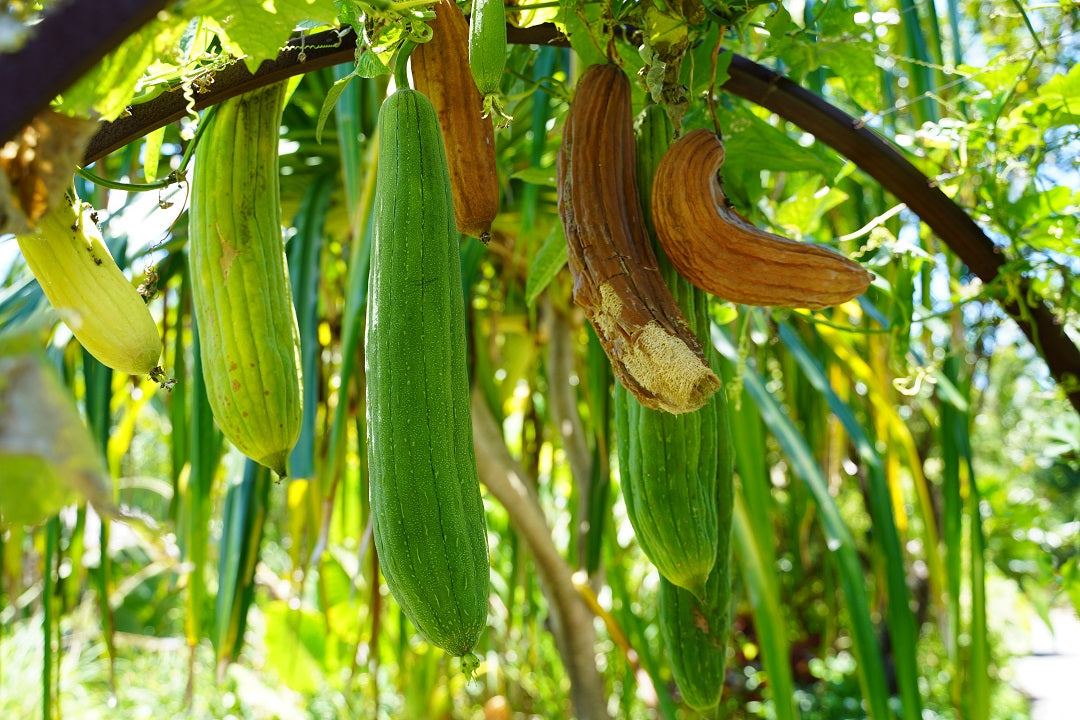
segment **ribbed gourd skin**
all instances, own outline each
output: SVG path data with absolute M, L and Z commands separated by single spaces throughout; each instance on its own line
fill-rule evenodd
M 19 247 L 31 271 L 40 284 L 45 295 L 83 347 L 101 363 L 117 371 L 137 375 L 146 375 L 156 366 L 161 353 L 161 338 L 157 327 L 144 300 L 120 270 L 108 251 L 90 214 L 92 208 L 68 193 L 61 204 L 39 219 L 37 233 L 16 237 Z
M 677 415 L 645 407 L 620 383 L 616 383 L 615 414 L 621 484 L 628 515 L 641 548 L 666 580 L 701 597 L 715 560 L 717 530 L 718 426 L 723 390 L 713 395 L 701 409 Z M 637 177 L 640 197 L 648 199 L 657 163 L 672 140 L 673 128 L 663 108 L 655 105 L 645 109 L 636 121 Z M 695 335 L 709 348 L 708 295 L 677 274 L 653 239 L 660 273 Z M 644 217 L 651 238 L 655 238 L 647 202 Z
M 302 410 L 302 389 L 299 366 L 300 340 L 286 265 L 281 221 L 278 158 L 278 139 L 286 87 L 279 83 L 224 101 L 210 121 L 196 150 L 189 224 L 189 267 L 192 277 L 192 294 L 201 348 L 201 364 L 211 409 L 222 432 L 242 453 L 285 477 L 288 459 L 300 433 Z
M 665 155 L 658 168 L 650 203 L 655 217 L 657 237 L 673 265 L 696 286 L 729 301 L 744 304 L 817 309 L 841 304 L 865 292 L 873 278 L 862 266 L 831 248 L 792 240 L 757 228 L 734 210 L 722 188 L 719 172 L 725 157 L 724 145 L 716 133 L 700 128 L 683 135 Z
M 728 460 L 721 462 L 717 499 L 719 526 L 716 548 L 716 561 L 708 579 L 702 599 L 660 577 L 659 624 L 673 676 L 685 702 L 696 710 L 705 711 L 715 706 L 721 697 L 725 674 L 728 638 L 731 624 L 731 538 L 733 497 L 732 462 Z M 726 408 L 721 418 L 720 445 L 727 458 L 731 458 L 730 428 L 726 425 Z
M 469 26 L 469 62 L 476 85 L 480 92 L 485 95 L 498 93 L 504 70 L 507 45 L 506 34 L 506 24 L 504 0 L 473 0 Z
M 458 234 L 455 229 L 449 175 L 435 110 L 422 93 L 400 88 L 383 103 L 378 121 L 380 155 L 375 196 L 375 214 L 366 342 L 369 475 L 374 536 L 387 585 L 407 616 L 430 642 L 457 656 L 472 650 L 486 624 L 489 587 L 489 568 L 484 515 L 473 448 Z
M 482 97 L 473 79 L 468 60 L 469 26 L 464 16 L 453 0 L 442 0 L 433 7 L 435 18 L 428 22 L 433 32 L 431 40 L 416 47 L 410 57 L 416 89 L 430 99 L 437 112 L 447 155 L 452 187 L 456 225 L 459 232 L 487 241 L 490 237 L 491 226 L 498 212 L 500 189 L 496 163 L 493 124 L 482 112 Z

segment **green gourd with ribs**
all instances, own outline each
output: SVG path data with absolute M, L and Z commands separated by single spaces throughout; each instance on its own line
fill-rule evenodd
M 469 63 L 475 83 L 483 98 L 482 107 L 485 117 L 493 114 L 505 117 L 498 94 L 505 69 L 507 46 L 505 0 L 473 0 L 469 24 Z
M 429 641 L 455 655 L 469 655 L 486 623 L 489 581 L 485 522 L 473 445 L 459 248 L 445 151 L 435 111 L 429 100 L 418 92 L 404 87 L 385 100 L 378 118 L 380 156 L 375 190 L 374 227 L 366 346 L 369 473 L 374 536 L 387 585 L 407 616 Z
M 731 626 L 731 561 L 734 488 L 733 483 L 734 449 L 725 394 L 722 390 L 714 395 L 718 403 L 717 452 L 718 459 L 716 488 L 717 528 L 715 561 L 700 597 L 673 584 L 661 576 L 659 596 L 659 626 L 673 676 L 685 703 L 697 710 L 705 712 L 717 705 L 721 695 L 725 676 L 728 640 Z M 711 360 L 717 355 L 710 349 Z
M 677 415 L 644 407 L 618 382 L 615 388 L 615 413 L 620 479 L 629 518 L 643 551 L 666 580 L 701 597 L 716 558 L 716 541 L 718 529 L 717 486 L 720 459 L 717 450 L 720 416 L 723 409 L 722 389 L 699 410 Z M 649 198 L 655 168 L 672 139 L 673 129 L 662 107 L 653 105 L 642 112 L 635 125 L 639 198 Z M 661 273 L 691 328 L 706 348 L 710 347 L 707 294 L 693 286 L 676 273 L 655 241 L 648 202 L 642 205 Z
M 300 341 L 285 259 L 279 192 L 278 141 L 286 88 L 282 81 L 223 102 L 209 120 L 196 150 L 189 225 L 189 263 L 192 281 L 192 296 L 201 347 L 201 367 L 213 416 L 226 437 L 245 455 L 285 476 L 288 458 L 301 430 L 302 394 L 299 366 Z
M 697 411 L 676 416 L 642 407 L 631 394 L 617 384 L 615 402 L 621 481 L 629 517 L 642 548 L 660 571 L 659 624 L 673 676 L 686 704 L 702 712 L 713 708 L 719 700 L 724 682 L 727 640 L 730 629 L 732 503 L 733 499 L 733 449 L 724 390 L 716 393 Z M 663 108 L 655 105 L 644 109 L 635 127 L 639 195 L 649 199 L 655 169 L 672 138 L 672 127 Z M 662 275 L 715 366 L 716 358 L 709 339 L 708 296 L 677 274 L 656 243 L 649 204 L 644 204 L 646 219 Z
M 733 472 L 730 429 L 727 424 L 726 406 L 721 413 L 720 448 L 723 453 L 719 476 L 717 502 L 719 520 L 715 564 L 706 582 L 701 598 L 661 577 L 659 596 L 659 625 L 674 679 L 684 701 L 690 706 L 700 711 L 706 711 L 718 704 L 724 683 L 728 640 L 731 624 L 731 553 L 733 497 Z

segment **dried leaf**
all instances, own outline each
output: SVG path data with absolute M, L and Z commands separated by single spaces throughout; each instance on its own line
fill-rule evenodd
M 0 233 L 22 234 L 32 229 L 38 220 L 52 207 L 62 201 L 63 193 L 71 183 L 74 169 L 82 160 L 86 146 L 98 125 L 97 121 L 71 117 L 47 109 L 38 114 L 15 139 L 8 142 L 0 149 L 0 224 Z

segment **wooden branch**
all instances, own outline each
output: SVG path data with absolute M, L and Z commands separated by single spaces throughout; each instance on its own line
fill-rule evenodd
M 588 535 L 590 531 L 588 510 L 590 497 L 589 487 L 593 472 L 593 456 L 586 441 L 586 434 L 577 403 L 576 391 L 570 380 L 574 370 L 574 349 L 576 345 L 571 336 L 573 329 L 569 319 L 555 310 L 549 296 L 545 292 L 542 306 L 549 336 L 547 359 L 548 398 L 551 417 L 571 470 L 571 474 L 578 493 L 577 526 L 574 530 L 578 552 L 578 567 L 585 567 L 586 562 L 585 553 Z
M 504 507 L 514 528 L 526 541 L 551 607 L 556 644 L 571 682 L 571 696 L 575 717 L 585 720 L 604 720 L 608 718 L 604 682 L 596 666 L 595 634 L 592 613 L 575 588 L 570 567 L 553 544 L 550 527 L 522 469 L 508 451 L 501 431 L 480 391 L 474 389 L 472 395 L 472 419 L 475 449 L 480 480 Z
M 0 85 L 5 91 L 5 102 L 0 105 L 0 144 L 12 138 L 56 97 L 86 73 L 111 50 L 155 16 L 167 4 L 167 0 L 111 0 L 106 8 L 97 0 L 73 0 L 50 10 L 41 21 L 30 29 L 30 37 L 18 51 L 4 55 L 0 65 Z
M 961 207 L 949 198 L 891 144 L 851 116 L 779 74 L 740 55 L 733 56 L 724 90 L 771 110 L 851 160 L 920 217 L 985 284 L 998 281 L 1005 259 L 986 234 Z M 1000 306 L 1019 326 L 1040 353 L 1057 383 L 1072 389 L 1067 397 L 1080 413 L 1080 350 L 1044 303 L 1029 301 L 1029 283 L 1021 280 L 1014 296 L 998 300 Z M 253 77 L 240 62 L 218 74 L 206 92 L 196 94 L 196 108 L 206 107 L 229 97 L 292 75 L 351 60 L 355 51 L 356 34 L 349 32 L 336 48 L 307 51 L 307 63 L 297 62 L 298 46 L 294 40 L 276 61 L 264 63 Z M 132 110 L 133 114 L 104 126 L 91 142 L 85 160 L 91 162 L 184 115 L 181 93 L 173 91 Z M 513 43 L 568 45 L 553 24 L 523 29 L 508 27 L 508 40 Z M 304 42 L 309 46 L 337 42 L 335 31 L 308 36 Z

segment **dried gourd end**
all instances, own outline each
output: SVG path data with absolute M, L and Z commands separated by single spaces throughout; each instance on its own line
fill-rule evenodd
M 624 361 L 628 370 L 647 389 L 652 391 L 659 401 L 659 408 L 675 414 L 689 412 L 699 409 L 720 387 L 720 380 L 699 355 L 680 338 L 670 334 L 657 323 L 649 323 L 633 341 Z
M 720 387 L 720 380 L 700 355 L 681 338 L 668 332 L 656 320 L 635 328 L 626 328 L 620 319 L 624 305 L 616 290 L 608 283 L 603 283 L 598 287 L 601 301 L 592 319 L 611 362 L 621 363 L 626 372 L 641 386 L 641 391 L 627 386 L 643 405 L 678 414 L 698 410 Z M 626 340 L 617 349 L 613 347 L 620 336 Z

